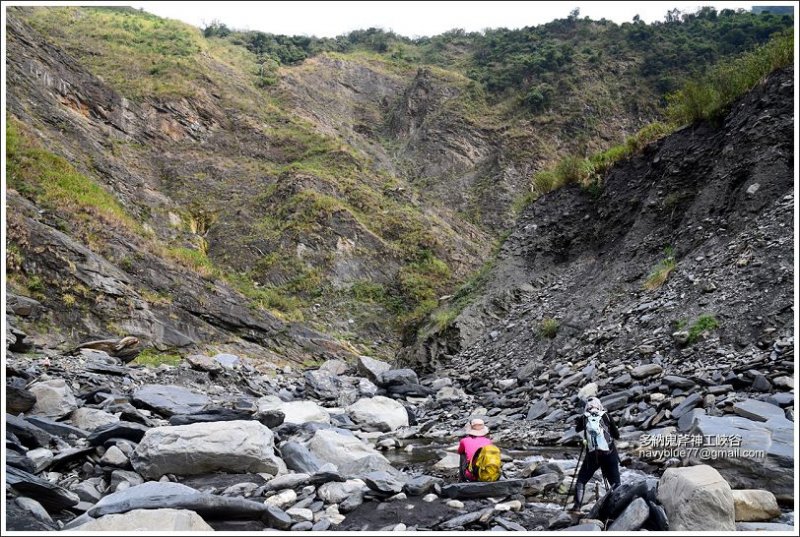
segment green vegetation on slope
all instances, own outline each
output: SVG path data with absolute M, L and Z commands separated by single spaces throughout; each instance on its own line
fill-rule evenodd
M 64 159 L 41 148 L 34 138 L 25 132 L 21 123 L 13 117 L 9 117 L 6 126 L 6 169 L 8 186 L 15 189 L 23 195 L 35 200 L 40 206 L 72 215 L 82 223 L 90 226 L 97 225 L 109 225 L 134 231 L 140 231 L 140 227 L 121 205 L 116 198 L 93 180 L 78 171 Z
M 692 344 L 698 341 L 699 338 L 705 334 L 721 326 L 713 314 L 703 314 L 695 320 L 690 327 L 688 335 L 688 344 Z
M 25 9 L 25 20 L 52 40 L 65 44 L 69 53 L 112 87 L 130 99 L 193 97 L 203 93 L 206 84 L 210 79 L 223 88 L 244 79 L 251 85 L 258 77 L 254 58 L 246 50 L 221 40 L 206 40 L 198 29 L 182 22 L 158 17 L 141 11 L 123 7 L 70 7 L 42 8 Z M 213 62 L 217 68 L 210 69 L 208 62 Z
M 658 117 L 657 102 L 689 75 L 714 62 L 752 47 L 792 24 L 791 17 L 705 9 L 695 15 L 668 14 L 666 22 L 649 25 L 637 20 L 621 25 L 572 17 L 533 28 L 466 33 L 457 29 L 435 37 L 413 40 L 376 29 L 359 30 L 332 40 L 234 31 L 215 21 L 202 32 L 187 25 L 126 8 L 32 8 L 25 10 L 24 19 L 123 95 L 134 100 L 188 98 L 201 108 L 211 105 L 248 113 L 247 124 L 274 153 L 264 159 L 207 148 L 205 166 L 233 176 L 228 184 L 198 164 L 196 176 L 187 171 L 163 174 L 166 194 L 183 206 L 198 206 L 219 221 L 191 229 L 199 240 L 164 247 L 164 255 L 208 278 L 223 278 L 235 285 L 256 307 L 269 309 L 291 319 L 302 319 L 310 304 L 336 294 L 326 280 L 335 261 L 331 243 L 341 225 L 352 226 L 370 245 L 354 249 L 353 257 L 383 257 L 397 267 L 395 278 L 383 281 L 360 280 L 346 295 L 356 301 L 381 305 L 399 326 L 416 324 L 438 304 L 438 297 L 452 291 L 482 252 L 453 255 L 457 226 L 426 209 L 430 201 L 416 192 L 402 193 L 409 186 L 386 172 L 376 171 L 370 159 L 337 137 L 320 135 L 317 126 L 295 116 L 274 85 L 287 67 L 319 54 L 363 64 L 409 79 L 424 65 L 439 79 L 450 81 L 459 94 L 434 114 L 450 114 L 459 121 L 504 133 L 513 159 L 523 162 L 551 162 L 581 147 L 590 157 L 567 157 L 552 170 L 535 175 L 529 199 L 520 201 L 519 207 L 543 193 L 573 181 L 597 189 L 607 168 L 668 131 L 661 123 L 647 127 L 621 145 L 597 152 L 617 140 L 626 126 Z M 485 279 L 486 269 L 470 279 L 452 299 L 453 307 L 436 313 L 437 324 L 446 324 L 466 305 Z M 227 241 L 204 242 L 207 230 L 229 224 Z M 238 197 L 223 204 L 212 192 L 235 186 Z M 300 245 L 312 245 L 308 260 L 297 253 Z M 531 126 L 548 135 L 534 144 Z M 547 141 L 564 137 L 569 141 L 554 148 Z M 244 214 L 234 226 L 234 210 Z
M 555 105 L 563 113 L 569 110 L 573 101 L 587 99 L 594 109 L 587 112 L 596 119 L 606 107 L 614 107 L 620 88 L 636 83 L 642 97 L 628 96 L 627 107 L 651 107 L 653 98 L 675 90 L 685 78 L 726 57 L 749 49 L 768 40 L 771 34 L 793 26 L 792 16 L 705 7 L 695 13 L 668 12 L 663 22 L 647 24 L 635 17 L 631 23 L 617 24 L 607 20 L 594 21 L 574 13 L 569 17 L 538 26 L 512 30 L 502 28 L 470 33 L 457 29 L 432 37 L 412 39 L 375 28 L 354 31 L 335 38 L 277 35 L 254 31 L 235 31 L 217 21 L 204 28 L 205 36 L 223 39 L 246 48 L 256 56 L 259 65 L 292 65 L 324 52 L 350 53 L 371 52 L 397 63 L 434 65 L 462 73 L 477 82 L 496 99 L 514 98 L 518 105 L 538 115 Z M 594 95 L 582 96 L 591 79 L 606 79 Z
M 577 183 L 585 187 L 601 188 L 605 174 L 615 163 L 630 157 L 652 142 L 669 134 L 686 123 L 706 119 L 715 119 L 724 114 L 732 103 L 762 81 L 774 70 L 792 65 L 794 46 L 793 34 L 788 30 L 774 36 L 769 42 L 752 50 L 731 58 L 720 63 L 699 79 L 686 82 L 681 89 L 667 96 L 668 105 L 665 112 L 667 122 L 657 121 L 646 126 L 623 143 L 585 158 L 571 154 L 558 162 L 554 168 L 538 171 L 531 178 L 530 191 L 515 201 L 514 208 L 518 212 L 542 195 L 571 183 Z
M 792 65 L 794 60 L 794 36 L 790 29 L 776 36 L 766 44 L 754 50 L 717 65 L 700 79 L 688 82 L 679 90 L 668 97 L 667 117 L 673 124 L 678 125 L 700 120 L 715 119 L 726 112 L 728 108 L 734 101 L 754 87 L 773 71 L 780 68 Z

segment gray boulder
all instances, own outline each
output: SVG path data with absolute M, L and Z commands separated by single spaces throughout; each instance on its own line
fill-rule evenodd
M 194 355 L 190 355 L 186 357 L 186 362 L 194 369 L 209 372 L 217 372 L 222 371 L 223 368 L 221 364 L 209 356 L 196 354 Z
M 324 362 L 319 368 L 320 371 L 324 371 L 336 376 L 342 375 L 346 373 L 348 368 L 347 363 L 341 360 L 335 359 L 329 359 Z
M 542 400 L 539 400 L 532 404 L 528 411 L 526 418 L 527 420 L 532 421 L 540 418 L 544 416 L 549 412 L 550 408 L 546 401 Z
M 401 403 L 383 396 L 376 396 L 371 398 L 362 398 L 347 408 L 348 415 L 354 422 L 360 425 L 371 427 L 384 432 L 393 431 L 401 427 L 409 425 L 408 414 L 405 408 Z
M 794 495 L 794 424 L 782 416 L 759 422 L 739 417 L 698 416 L 690 433 L 720 438 L 737 438 L 737 445 L 712 446 L 705 449 L 700 459 L 701 452 L 690 452 L 689 462 L 695 464 L 707 464 L 716 468 L 736 489 L 769 489 L 781 500 L 791 501 Z
M 104 531 L 109 532 L 130 531 L 156 531 L 160 533 L 175 531 L 213 531 L 212 527 L 207 524 L 200 515 L 192 511 L 181 509 L 139 509 L 120 514 L 109 514 L 76 527 L 73 531 Z
M 368 489 L 364 481 L 358 479 L 354 479 L 343 482 L 334 482 L 326 483 L 320 486 L 317 491 L 317 495 L 325 504 L 340 504 L 351 496 L 358 495 L 362 497 Z
M 27 472 L 11 466 L 6 466 L 6 480 L 7 486 L 9 486 L 21 495 L 34 498 L 50 512 L 57 512 L 64 508 L 68 508 L 77 505 L 80 501 L 79 497 L 75 494 L 61 487 Z
M 358 359 L 357 368 L 359 373 L 367 378 L 374 383 L 378 384 L 381 373 L 391 370 L 391 365 L 385 362 L 373 359 L 367 356 L 359 356 Z
M 102 410 L 85 407 L 81 407 L 72 412 L 70 416 L 70 422 L 80 429 L 87 431 L 93 431 L 99 427 L 113 423 L 119 422 L 119 418 Z
M 735 531 L 734 502 L 730 486 L 716 470 L 709 466 L 700 465 L 683 468 L 667 468 L 659 482 L 657 499 L 663 506 L 668 517 L 670 530 L 675 531 Z
M 257 418 L 267 412 L 278 410 L 284 414 L 284 423 L 293 424 L 304 424 L 310 422 L 330 424 L 330 414 L 326 409 L 317 404 L 312 401 L 294 401 L 286 402 L 275 396 L 266 396 L 259 399 L 257 403 L 258 407 Z
M 735 509 L 735 520 L 738 522 L 762 522 L 770 520 L 780 516 L 781 512 L 774 494 L 766 490 L 732 490 Z
M 63 379 L 54 379 L 40 382 L 30 386 L 29 390 L 36 398 L 36 402 L 30 412 L 36 415 L 58 418 L 68 415 L 77 408 L 77 402 L 71 389 Z
M 391 475 L 397 476 L 400 472 L 395 468 L 391 464 L 385 457 L 376 453 L 339 465 L 339 472 L 347 477 L 356 478 L 361 478 L 371 472 L 385 472 Z
M 342 384 L 337 376 L 327 371 L 319 370 L 309 371 L 304 373 L 304 377 L 307 391 L 313 396 L 322 400 L 336 400 L 342 388 Z
M 364 475 L 363 480 L 370 489 L 378 493 L 387 497 L 398 493 L 403 490 L 404 483 L 387 472 L 379 471 L 374 471 Z
M 343 434 L 333 429 L 317 430 L 308 445 L 310 452 L 322 461 L 332 463 L 338 467 L 353 461 L 369 456 L 375 456 L 383 458 L 372 446 L 351 435 Z
M 225 470 L 233 473 L 264 472 L 276 475 L 286 470 L 285 464 L 273 452 L 273 432 L 256 421 L 229 421 L 227 422 L 201 423 L 188 425 L 160 427 L 149 430 L 138 445 L 131 461 L 136 471 L 147 478 L 158 479 L 164 474 L 193 475 Z
M 410 496 L 422 496 L 434 490 L 438 484 L 440 487 L 444 481 L 440 478 L 427 475 L 419 475 L 421 476 L 416 476 L 408 480 L 405 485 L 403 490 Z
M 412 369 L 394 369 L 381 373 L 380 375 L 378 384 L 384 387 L 407 384 L 419 384 L 419 380 L 417 375 Z

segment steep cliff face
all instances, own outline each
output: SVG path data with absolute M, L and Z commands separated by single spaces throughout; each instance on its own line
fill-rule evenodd
M 585 93 L 570 85 L 568 96 L 535 117 L 520 108 L 521 95 L 487 96 L 482 85 L 457 70 L 413 63 L 363 51 L 318 54 L 299 64 L 280 68 L 274 81 L 264 82 L 262 59 L 231 40 L 204 38 L 198 29 L 125 8 L 14 8 L 8 12 L 8 138 L 18 141 L 9 155 L 9 251 L 15 253 L 9 280 L 14 293 L 42 300 L 48 314 L 37 330 L 57 341 L 131 333 L 160 346 L 221 344 L 248 341 L 282 355 L 287 344 L 270 342 L 292 332 L 317 334 L 300 339 L 328 340 L 333 347 L 392 356 L 416 325 L 484 261 L 513 219 L 512 201 L 528 188 L 531 172 L 567 152 L 593 148 L 637 129 L 655 114 L 611 97 L 631 90 L 623 79 L 637 63 L 621 53 L 594 64 L 578 54 L 574 66 L 592 73 L 583 80 Z M 460 320 L 480 333 L 484 324 L 480 315 Z M 51 231 L 58 246 L 71 252 L 55 255 L 47 245 Z M 589 131 L 598 133 L 597 141 L 586 142 Z M 101 273 L 83 266 L 88 259 Z M 303 352 L 285 351 L 298 360 Z
M 462 312 L 451 325 L 406 354 L 410 359 L 429 364 L 450 363 L 458 371 L 478 369 L 488 378 L 529 377 L 531 372 L 560 361 L 587 361 L 602 364 L 624 356 L 632 364 L 651 361 L 653 353 L 684 371 L 702 375 L 711 355 L 733 368 L 767 358 L 774 340 L 793 334 L 792 308 L 793 252 L 792 212 L 794 207 L 792 151 L 793 113 L 793 70 L 778 71 L 736 104 L 719 124 L 691 125 L 647 147 L 640 155 L 615 167 L 607 177 L 601 194 L 572 185 L 544 196 L 525 210 L 497 258 L 480 297 Z
M 163 345 L 221 342 L 226 328 L 266 323 L 265 334 L 286 331 L 274 314 L 365 345 L 381 345 L 381 352 L 390 352 L 399 339 L 400 315 L 420 315 L 451 283 L 474 269 L 489 247 L 488 234 L 457 216 L 449 207 L 427 206 L 372 138 L 342 136 L 341 121 L 382 128 L 367 104 L 383 99 L 379 87 L 389 96 L 402 94 L 406 81 L 378 76 L 352 62 L 341 72 L 352 78 L 327 89 L 328 103 L 313 101 L 304 109 L 279 102 L 287 93 L 261 91 L 239 66 L 214 49 L 197 55 L 195 68 L 210 75 L 182 89 L 184 94 L 137 94 L 127 81 L 107 83 L 65 49 L 85 56 L 88 45 L 58 34 L 47 37 L 24 22 L 33 12 L 18 10 L 10 13 L 8 27 L 9 134 L 19 140 L 18 151 L 10 160 L 20 169 L 10 182 L 10 209 L 21 235 L 10 235 L 10 245 L 22 259 L 12 280 L 14 292 L 25 295 L 41 281 L 48 292 L 37 294 L 52 311 L 51 323 L 72 329 L 71 339 L 126 332 Z M 97 282 L 81 283 L 54 270 L 41 243 L 50 229 L 64 233 L 59 240 L 80 243 L 88 249 L 77 257 L 91 258 L 131 287 L 117 291 L 117 298 L 135 302 L 144 320 L 126 320 L 128 305 L 114 315 L 99 305 Z M 52 158 L 82 178 L 85 187 L 99 188 L 119 216 L 113 223 L 97 218 L 93 200 L 75 203 L 67 189 L 50 196 L 31 160 Z M 288 73 L 283 87 L 302 93 L 303 84 L 316 85 L 313 62 Z M 205 317 L 218 318 L 222 333 L 192 323 Z M 336 63 L 324 66 L 326 74 L 340 72 Z M 154 310 L 165 310 L 158 321 L 151 319 Z M 229 324 L 223 311 L 234 311 Z M 228 304 L 215 313 L 220 301 Z

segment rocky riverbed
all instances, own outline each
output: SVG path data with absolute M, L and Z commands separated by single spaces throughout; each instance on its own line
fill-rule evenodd
M 354 364 L 332 359 L 313 369 L 261 367 L 235 355 L 187 356 L 179 366 L 148 367 L 124 364 L 100 351 L 84 349 L 73 356 L 37 348 L 25 353 L 8 351 L 6 412 L 7 530 L 123 530 L 144 527 L 163 530 L 432 530 L 661 529 L 752 529 L 755 523 L 782 530 L 793 524 L 793 514 L 777 504 L 792 499 L 782 484 L 792 482 L 791 438 L 782 446 L 783 433 L 792 431 L 790 386 L 761 393 L 730 388 L 716 405 L 708 406 L 708 386 L 659 369 L 624 368 L 615 374 L 631 376 L 627 397 L 604 400 L 622 426 L 623 486 L 607 496 L 599 473 L 588 487 L 582 514 L 568 514 L 562 507 L 579 451 L 570 423 L 575 406 L 613 374 L 587 364 L 562 364 L 537 374 L 538 386 L 569 384 L 577 395 L 559 400 L 529 397 L 522 377 L 498 381 L 494 398 L 486 386 L 446 371 L 420 379 L 415 372 L 362 356 Z M 693 460 L 647 454 L 641 435 L 671 434 L 670 430 L 726 434 L 735 429 L 748 447 L 765 445 L 765 460 Z M 457 484 L 455 445 L 468 416 L 483 416 L 504 453 L 503 481 L 489 484 Z M 636 393 L 658 401 L 661 419 L 631 420 L 628 402 Z M 711 505 L 684 509 L 693 494 L 714 499 Z M 792 352 L 791 340 L 773 352 Z M 712 466 L 679 467 L 694 462 Z

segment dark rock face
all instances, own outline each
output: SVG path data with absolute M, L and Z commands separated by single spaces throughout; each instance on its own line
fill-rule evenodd
M 634 432 L 679 426 L 681 432 L 693 431 L 699 423 L 725 430 L 713 421 L 737 414 L 748 420 L 747 431 L 770 419 L 774 449 L 766 466 L 781 475 L 768 480 L 762 463 L 755 466 L 718 458 L 707 462 L 748 488 L 768 488 L 777 483 L 783 496 L 791 479 L 784 453 L 786 390 L 794 373 L 792 264 L 786 254 L 794 238 L 785 223 L 793 219 L 792 111 L 793 69 L 776 71 L 759 86 L 736 102 L 718 123 L 695 123 L 651 144 L 632 157 L 615 165 L 594 194 L 574 185 L 548 193 L 526 208 L 500 252 L 479 296 L 442 332 L 420 330 L 428 338 L 402 351 L 403 360 L 456 380 L 463 397 L 452 387 L 439 388 L 439 395 L 451 405 L 438 428 L 457 430 L 473 409 L 483 407 L 490 430 L 502 430 L 503 440 L 516 445 L 573 444 L 580 438 L 573 428 L 588 396 L 598 396 L 620 429 L 636 444 Z M 667 257 L 675 266 L 662 285 L 644 284 Z M 552 338 L 540 335 L 546 319 L 556 319 L 558 328 Z M 758 405 L 742 402 L 744 398 L 758 399 Z M 703 321 L 718 327 L 702 330 Z

